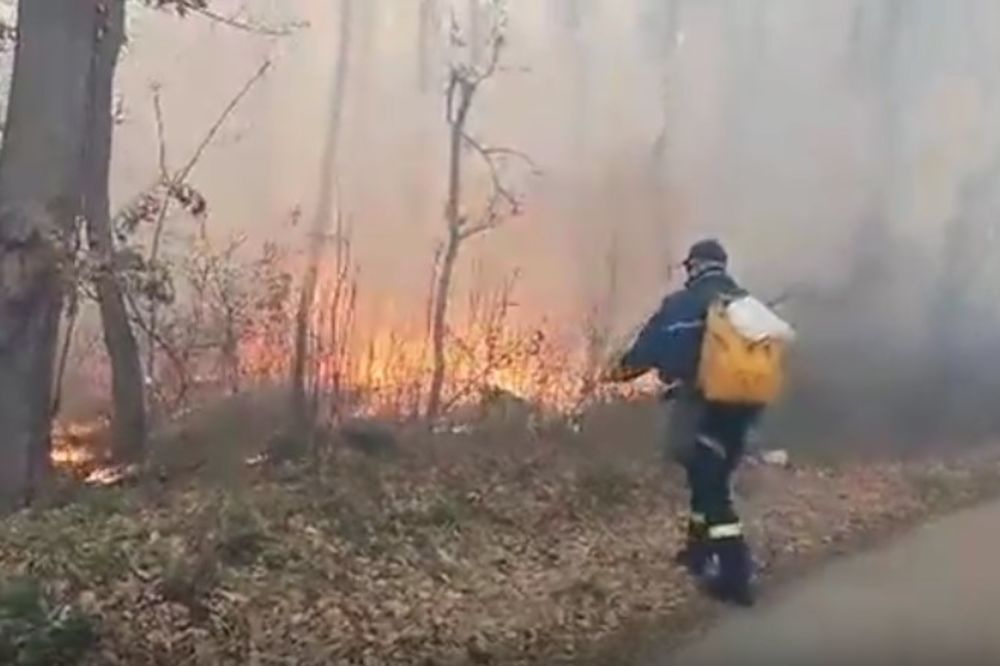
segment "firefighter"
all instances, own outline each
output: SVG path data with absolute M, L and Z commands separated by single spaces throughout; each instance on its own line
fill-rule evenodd
M 753 602 L 751 587 L 751 556 L 732 500 L 731 479 L 743 455 L 748 432 L 758 417 L 761 408 L 711 403 L 700 394 L 696 382 L 706 319 L 710 304 L 717 298 L 736 298 L 746 294 L 729 275 L 727 253 L 718 241 L 709 238 L 692 246 L 683 264 L 687 277 L 684 288 L 666 297 L 659 309 L 644 326 L 632 346 L 606 376 L 609 381 L 630 381 L 654 369 L 668 388 L 666 397 L 671 409 L 667 435 L 669 453 L 685 470 L 690 493 L 690 511 L 685 548 L 675 558 L 703 583 L 707 592 L 720 600 L 750 606 Z

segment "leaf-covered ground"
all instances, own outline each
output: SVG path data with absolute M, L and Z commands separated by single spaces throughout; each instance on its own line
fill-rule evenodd
M 651 461 L 595 461 L 568 454 L 557 446 L 538 446 L 529 454 L 456 456 L 450 463 L 404 456 L 393 461 L 374 461 L 351 451 L 339 451 L 322 469 L 290 468 L 262 471 L 250 482 L 223 487 L 201 483 L 167 487 L 151 482 L 134 488 L 89 490 L 63 506 L 32 510 L 6 519 L 0 532 L 0 573 L 6 580 L 26 578 L 42 582 L 50 599 L 91 616 L 100 640 L 86 663 L 137 666 L 148 664 L 548 664 L 589 654 L 594 647 L 632 627 L 649 623 L 669 627 L 704 603 L 670 557 L 680 541 L 684 499 L 679 477 Z M 987 451 L 950 462 L 878 463 L 834 468 L 746 466 L 738 482 L 743 508 L 765 574 L 779 573 L 935 512 L 986 495 L 1000 476 L 1000 455 Z

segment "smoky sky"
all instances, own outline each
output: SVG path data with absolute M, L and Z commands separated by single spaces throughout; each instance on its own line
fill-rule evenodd
M 628 331 L 655 305 L 676 276 L 669 270 L 692 240 L 713 234 L 728 244 L 737 276 L 766 298 L 793 290 L 788 310 L 814 342 L 807 353 L 827 364 L 835 349 L 874 348 L 896 365 L 955 365 L 936 359 L 935 314 L 977 322 L 945 355 L 970 357 L 993 342 L 990 279 L 998 134 L 997 87 L 1000 58 L 1000 6 L 990 0 L 675 0 L 507 0 L 507 42 L 500 71 L 485 85 L 472 111 L 470 130 L 481 142 L 525 151 L 539 165 L 540 176 L 511 175 L 525 199 L 524 215 L 466 248 L 458 288 L 467 286 L 475 267 L 498 278 L 519 269 L 518 312 L 528 319 L 543 316 L 571 327 L 608 284 L 608 254 L 617 255 L 615 330 Z M 304 244 L 304 230 L 287 225 L 290 210 L 315 207 L 317 177 L 337 50 L 339 2 L 331 0 L 217 0 L 217 11 L 274 24 L 305 20 L 310 26 L 284 38 L 262 37 L 191 16 L 181 19 L 135 7 L 118 86 L 125 117 L 116 135 L 113 198 L 123 202 L 156 177 L 156 149 L 150 86 L 159 85 L 164 102 L 170 162 L 182 163 L 215 116 L 264 58 L 273 58 L 276 68 L 246 101 L 193 175 L 211 206 L 210 230 L 215 234 L 247 233 L 253 240 L 278 239 L 295 251 Z M 337 206 L 353 230 L 363 298 L 371 317 L 422 313 L 434 250 L 443 236 L 447 136 L 443 92 L 449 58 L 464 55 L 449 44 L 450 22 L 469 26 L 466 0 L 364 0 L 352 14 L 352 54 L 336 185 Z M 472 155 L 468 155 L 468 209 L 478 207 L 488 182 Z M 942 303 L 959 302 L 969 309 L 947 313 Z M 855 373 L 831 386 L 860 384 Z

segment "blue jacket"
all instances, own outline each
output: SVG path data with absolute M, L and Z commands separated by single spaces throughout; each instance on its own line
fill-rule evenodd
M 633 345 L 623 358 L 621 364 L 624 369 L 635 371 L 657 370 L 662 380 L 667 383 L 675 381 L 691 384 L 696 380 L 708 310 L 712 302 L 719 296 L 738 296 L 746 294 L 722 268 L 708 271 L 688 282 L 683 289 L 667 296 L 658 310 L 644 326 Z

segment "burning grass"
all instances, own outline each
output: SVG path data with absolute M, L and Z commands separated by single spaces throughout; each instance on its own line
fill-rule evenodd
M 185 430 L 190 422 L 241 400 L 253 402 L 267 414 L 282 412 L 292 357 L 292 285 L 282 263 L 284 254 L 273 247 L 247 266 L 226 267 L 235 260 L 233 251 L 201 258 L 208 246 L 198 245 L 188 271 L 196 274 L 189 289 L 191 302 L 162 312 L 155 369 L 151 376 L 151 406 L 158 421 L 155 438 Z M 596 405 L 649 395 L 658 389 L 654 380 L 623 386 L 600 385 L 594 380 L 606 345 L 547 320 L 532 321 L 514 314 L 514 279 L 495 285 L 480 283 L 471 288 L 448 334 L 448 365 L 438 429 L 469 430 L 482 422 L 517 416 L 521 426 L 574 421 Z M 307 384 L 317 406 L 320 428 L 334 428 L 355 418 L 376 419 L 394 423 L 416 423 L 423 418 L 433 371 L 426 326 L 409 318 L 359 324 L 356 282 L 340 283 L 352 273 L 341 270 L 319 290 L 312 318 Z M 103 419 L 60 422 L 54 433 L 54 465 L 80 477 L 105 465 L 107 425 Z M 244 410 L 240 419 L 225 418 L 233 432 L 244 433 L 241 421 L 257 422 L 255 413 Z M 196 439 L 214 441 L 231 437 L 220 429 Z M 263 393 L 270 404 L 258 404 Z M 279 419 L 265 425 L 273 431 Z
M 244 238 L 237 238 L 217 248 L 204 236 L 174 249 L 178 256 L 171 260 L 177 294 L 171 305 L 161 304 L 158 328 L 151 332 L 141 319 L 138 323 L 155 362 L 149 373 L 157 410 L 168 417 L 210 397 L 235 394 L 257 385 L 289 381 L 294 351 L 295 312 L 298 295 L 294 256 L 276 244 L 267 242 L 258 256 L 248 255 Z M 343 230 L 334 242 L 309 314 L 307 387 L 321 401 L 321 415 L 327 418 L 366 416 L 398 420 L 420 416 L 426 408 L 433 367 L 429 326 L 431 306 L 394 308 L 365 292 L 351 253 L 349 231 Z M 597 397 L 594 375 L 607 351 L 607 323 L 556 321 L 528 313 L 516 302 L 517 274 L 491 281 L 477 268 L 466 291 L 449 296 L 451 316 L 445 335 L 447 370 L 442 400 L 447 412 L 481 403 L 483 394 L 502 390 L 543 410 L 570 413 Z
M 54 466 L 76 477 L 85 477 L 106 463 L 107 453 L 108 422 L 102 418 L 83 421 L 57 423 L 53 429 L 51 458 Z

